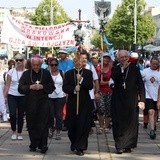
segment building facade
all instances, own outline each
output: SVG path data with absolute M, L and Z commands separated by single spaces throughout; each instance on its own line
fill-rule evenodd
M 152 15 L 154 20 L 156 24 L 156 33 L 153 39 L 154 39 L 154 43 L 156 46 L 160 46 L 160 6 L 158 7 L 150 7 L 148 8 L 148 12 L 152 14 L 150 15 Z

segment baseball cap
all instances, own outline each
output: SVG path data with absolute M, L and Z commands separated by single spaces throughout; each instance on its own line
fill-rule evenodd
M 131 59 L 132 58 L 138 59 L 139 56 L 137 52 L 132 52 L 130 55 Z

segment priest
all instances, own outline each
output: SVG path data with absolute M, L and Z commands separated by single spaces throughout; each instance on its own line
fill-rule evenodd
M 80 58 L 80 56 L 76 56 L 74 60 L 74 62 L 75 68 L 65 73 L 65 77 L 63 85 L 63 91 L 68 94 L 67 104 L 66 121 L 67 126 L 68 130 L 68 136 L 70 140 L 71 144 L 71 151 L 72 151 L 76 150 L 76 154 L 80 156 L 84 156 L 84 150 L 87 150 L 88 144 L 88 139 L 89 133 L 91 126 L 91 114 L 92 108 L 90 107 L 91 105 L 91 98 L 89 94 L 89 89 L 90 91 L 93 87 L 93 81 L 92 72 L 89 70 L 82 68 L 83 64 L 83 63 Z
M 55 89 L 54 83 L 51 76 L 49 71 L 41 68 L 42 60 L 40 56 L 36 55 L 31 58 L 31 69 L 25 71 L 20 79 L 19 84 L 18 90 L 21 94 L 25 94 L 27 99 L 26 116 L 27 125 L 30 141 L 30 151 L 36 151 L 37 148 L 41 150 L 41 153 L 45 153 L 48 149 L 47 145 L 48 137 L 49 107 L 49 103 L 48 94 L 52 93 Z

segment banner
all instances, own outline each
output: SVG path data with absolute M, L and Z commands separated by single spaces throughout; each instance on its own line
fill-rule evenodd
M 6 15 L 4 19 L 2 31 L 1 36 L 1 41 L 2 43 L 6 43 L 12 45 L 28 46 L 43 47 L 54 47 L 71 46 L 75 46 L 75 41 L 73 33 L 77 29 L 76 26 L 75 26 L 68 22 L 69 23 L 57 24 L 59 25 L 45 26 L 37 26 L 22 22 L 22 21 L 16 18 L 9 15 Z

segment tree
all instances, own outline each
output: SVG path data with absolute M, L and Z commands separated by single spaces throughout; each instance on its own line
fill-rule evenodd
M 101 33 L 97 31 L 96 31 L 92 38 L 91 39 L 91 44 L 92 44 L 96 47 L 94 48 L 99 48 L 101 51 Z M 104 51 L 108 50 L 108 46 L 104 45 L 103 44 L 103 49 Z
M 105 31 L 108 38 L 111 43 L 113 43 L 114 47 L 117 48 L 122 48 L 129 49 L 134 42 L 134 0 L 123 0 L 122 4 L 118 6 L 116 10 L 113 15 L 112 19 L 110 19 L 105 27 Z M 155 33 L 155 24 L 153 19 L 151 15 L 146 12 L 145 9 L 146 4 L 144 0 L 137 0 L 137 30 L 136 28 L 137 34 L 137 44 L 142 45 L 149 39 L 153 37 Z
M 106 29 L 108 32 L 108 36 L 113 43 L 119 48 L 119 47 L 123 47 L 128 49 L 134 42 L 134 0 L 123 0 L 122 5 L 118 7 L 112 19 L 107 26 Z M 155 25 L 152 16 L 147 13 L 144 9 L 146 5 L 145 1 L 143 0 L 138 0 L 137 3 L 137 30 L 136 28 L 137 34 L 137 44 L 143 45 L 141 44 L 143 44 L 149 39 L 154 36 L 155 32 Z M 130 15 L 129 13 L 130 11 Z
M 51 13 L 53 13 L 53 24 L 58 24 L 66 22 L 70 20 L 69 16 L 67 14 L 57 1 L 58 0 L 52 0 L 53 4 L 52 6 L 53 12 L 51 12 L 51 0 L 44 0 L 44 1 L 40 3 L 38 7 L 36 8 L 35 13 L 31 18 L 32 24 L 37 25 L 51 25 Z
M 91 40 L 91 42 L 96 48 L 100 47 L 100 42 L 101 36 L 99 32 L 95 32 Z
M 59 4 L 57 1 L 58 0 L 52 0 L 52 7 L 53 5 L 52 9 L 53 9 L 51 12 L 51 0 L 45 0 L 41 2 L 37 8 L 36 8 L 34 16 L 33 14 L 30 19 L 33 25 L 39 25 L 37 26 L 41 25 L 48 26 L 52 24 L 53 23 L 54 25 L 64 23 L 70 21 L 70 19 L 66 12 L 64 10 Z M 45 52 L 51 51 L 51 48 L 48 48 L 45 47 L 41 48 L 42 55 L 43 54 L 45 54 Z M 39 49 L 36 47 L 33 48 L 33 49 L 35 53 L 38 52 Z M 53 13 L 53 20 L 52 22 L 51 13 Z M 55 48 L 54 51 L 56 50 Z M 55 52 L 54 54 L 56 54 Z

